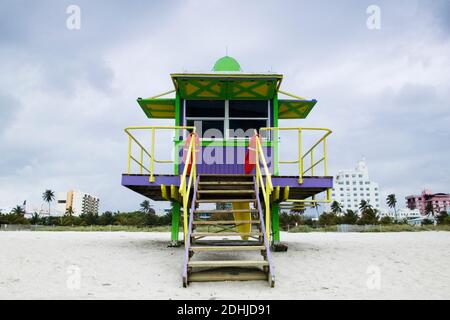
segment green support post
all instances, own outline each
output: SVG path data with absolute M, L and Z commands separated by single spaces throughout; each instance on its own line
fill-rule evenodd
M 277 203 L 272 203 L 271 212 L 272 222 L 272 226 L 273 242 L 275 243 L 280 241 L 280 237 L 279 220 L 279 204 Z
M 274 165 L 273 163 L 274 169 L 274 175 L 277 176 L 279 175 L 279 171 L 278 152 L 278 142 L 279 134 L 278 130 L 273 130 L 272 134 L 273 144 L 273 155 Z M 274 128 L 278 128 L 278 113 L 279 109 L 278 98 L 278 94 L 276 93 L 273 99 L 273 126 Z
M 181 101 L 179 93 L 177 89 L 176 93 L 175 106 L 175 126 L 181 126 Z M 175 152 L 174 159 L 175 159 L 174 164 L 174 174 L 178 176 L 178 171 L 179 151 L 178 147 L 179 145 L 179 130 L 175 130 L 175 135 L 174 148 Z
M 172 202 L 172 217 L 171 234 L 172 246 L 178 246 L 179 244 L 178 240 L 179 234 L 180 213 L 180 209 L 181 207 L 180 203 L 176 202 Z

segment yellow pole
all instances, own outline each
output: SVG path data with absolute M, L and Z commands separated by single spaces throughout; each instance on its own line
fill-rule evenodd
M 311 150 L 310 155 L 311 153 L 311 176 L 314 176 L 314 150 L 315 149 Z
M 256 185 L 259 190 L 259 177 L 260 173 L 259 160 L 259 154 L 258 139 L 256 143 L 255 157 L 256 167 L 255 166 L 256 172 Z
M 193 182 L 195 187 L 196 181 L 196 147 L 195 134 L 193 137 L 193 154 L 192 159 L 193 159 L 192 163 L 191 174 L 193 174 Z
M 299 172 L 299 181 L 298 179 L 299 184 L 302 184 L 303 182 L 303 164 L 302 145 L 302 129 L 300 128 L 298 128 L 298 154 Z
M 154 174 L 154 161 L 155 143 L 155 128 L 153 127 L 151 131 L 152 137 L 151 154 L 150 171 L 150 182 L 154 182 L 155 181 Z
M 324 176 L 327 176 L 327 170 L 328 172 L 327 163 L 327 155 L 326 140 L 326 136 L 323 141 L 324 155 Z M 328 203 L 331 202 L 331 190 L 329 187 L 326 192 L 327 200 Z
M 184 233 L 184 239 L 185 247 L 187 244 L 188 228 L 188 224 L 187 209 L 188 201 L 186 193 L 186 191 L 184 191 L 183 194 L 183 215 Z
M 270 202 L 270 196 L 268 176 L 266 176 L 266 191 L 265 189 L 266 195 L 265 199 L 266 215 L 266 233 L 268 242 L 270 243 Z
M 327 153 L 326 142 L 326 138 L 325 136 L 323 143 L 324 160 L 324 176 L 327 176 Z
M 131 166 L 131 148 L 132 140 L 130 135 L 129 135 L 128 152 L 128 174 L 130 174 Z
M 140 153 L 140 173 L 142 176 L 143 172 L 143 148 L 141 148 Z

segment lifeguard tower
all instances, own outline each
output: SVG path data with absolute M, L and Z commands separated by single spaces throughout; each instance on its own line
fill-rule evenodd
M 275 282 L 275 275 L 270 248 L 276 248 L 280 240 L 279 216 L 280 208 L 300 209 L 323 202 L 330 202 L 332 179 L 327 173 L 327 138 L 332 131 L 324 128 L 310 128 L 300 125 L 293 127 L 281 127 L 278 123 L 284 119 L 305 119 L 318 101 L 305 99 L 280 90 L 283 75 L 272 73 L 245 73 L 234 58 L 227 56 L 218 59 L 210 73 L 171 73 L 174 90 L 149 98 L 138 98 L 137 102 L 149 119 L 174 119 L 174 126 L 129 127 L 124 130 L 128 136 L 128 170 L 122 177 L 122 185 L 155 201 L 170 201 L 172 205 L 172 244 L 184 243 L 185 251 L 182 279 L 184 287 L 195 281 L 244 280 L 267 280 L 272 287 Z M 173 148 L 173 159 L 162 159 L 158 156 L 163 149 Z M 158 170 L 169 164 L 172 172 L 163 172 Z M 295 158 L 281 159 L 279 155 L 287 153 Z M 162 142 L 160 136 L 171 132 L 171 136 Z M 182 226 L 183 241 L 179 241 L 180 221 Z M 282 175 L 282 166 L 287 166 L 286 175 Z M 288 147 L 286 152 L 279 152 L 284 146 Z

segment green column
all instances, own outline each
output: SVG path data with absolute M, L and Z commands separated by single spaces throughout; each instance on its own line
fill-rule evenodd
M 171 239 L 173 243 L 174 244 L 178 242 L 179 231 L 180 215 L 180 203 L 176 202 L 172 202 L 172 222 Z
M 279 218 L 279 204 L 277 203 L 272 203 L 271 212 L 272 221 L 272 225 L 273 241 L 275 242 L 279 242 L 280 240 Z
M 175 105 L 175 126 L 180 126 L 182 125 L 181 120 L 181 101 L 179 92 L 177 90 L 176 94 Z M 179 145 L 179 130 L 175 130 L 175 135 L 174 148 L 175 152 L 174 159 L 175 159 L 174 164 L 174 174 L 178 176 L 178 173 L 179 151 L 178 147 Z
M 278 152 L 278 141 L 279 133 L 277 129 L 272 132 L 273 136 L 272 135 L 273 142 L 272 140 L 273 146 L 273 157 L 274 165 L 273 163 L 274 171 L 274 175 L 277 176 L 279 175 L 279 171 Z M 274 128 L 278 128 L 278 113 L 279 111 L 278 96 L 276 93 L 273 99 L 273 126 Z

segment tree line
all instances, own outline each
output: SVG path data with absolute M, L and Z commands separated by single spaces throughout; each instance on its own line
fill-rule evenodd
M 349 209 L 344 211 L 342 206 L 338 201 L 333 201 L 330 207 L 332 211 L 322 213 L 316 222 L 311 218 L 307 218 L 303 216 L 305 208 L 294 210 L 289 213 L 283 211 L 280 215 L 280 225 L 285 229 L 289 226 L 297 225 L 322 226 L 331 226 L 343 224 L 358 225 L 374 225 L 407 224 L 407 219 L 398 219 L 396 206 L 397 202 L 395 194 L 389 194 L 386 199 L 386 203 L 388 207 L 394 210 L 394 217 L 386 216 L 380 218 L 380 211 L 372 206 L 367 200 L 362 200 L 359 204 L 360 216 L 357 211 Z M 427 216 L 422 222 L 423 225 L 432 224 L 434 218 L 438 224 L 443 224 L 450 225 L 450 217 L 447 212 L 443 211 L 435 214 L 432 204 L 428 203 L 425 209 Z M 319 204 L 314 204 L 313 207 L 317 208 Z
M 63 216 L 59 217 L 53 216 L 41 216 L 36 212 L 32 214 L 31 218 L 25 218 L 25 211 L 23 206 L 18 205 L 12 209 L 10 213 L 4 213 L 0 211 L 0 224 L 22 224 L 45 225 L 72 226 L 109 225 L 136 226 L 138 227 L 171 225 L 172 213 L 169 212 L 162 216 L 156 215 L 155 211 L 148 200 L 144 200 L 140 205 L 140 209 L 132 212 L 115 212 L 107 211 L 100 215 L 96 213 L 87 213 L 75 216 L 72 207 L 68 208 Z M 333 201 L 331 205 L 331 211 L 322 213 L 317 222 L 303 215 L 305 208 L 291 210 L 291 212 L 282 212 L 280 215 L 280 225 L 284 230 L 290 226 L 298 225 L 321 226 L 330 226 L 342 224 L 374 225 L 381 224 L 386 225 L 407 223 L 406 219 L 402 220 L 397 219 L 396 198 L 395 194 L 389 194 L 386 199 L 386 203 L 390 208 L 394 210 L 394 218 L 386 216 L 380 218 L 379 211 L 373 207 L 370 203 L 362 199 L 359 205 L 360 215 L 355 211 L 348 209 L 344 212 L 342 205 L 338 201 Z M 445 224 L 450 225 L 450 217 L 446 212 L 442 212 L 435 214 L 433 206 L 430 203 L 425 209 L 428 218 L 423 220 L 421 224 L 433 224 L 431 217 L 435 218 L 438 224 Z M 42 196 L 43 200 L 48 203 L 50 213 L 50 204 L 55 198 L 54 191 L 46 189 Z M 226 219 L 222 217 L 215 216 L 210 219 Z M 312 205 L 317 209 L 319 204 Z
M 41 216 L 36 212 L 29 218 L 25 217 L 25 210 L 23 206 L 18 205 L 12 209 L 9 213 L 4 213 L 0 211 L 0 224 L 15 224 L 57 226 L 82 226 L 99 225 L 103 226 L 110 225 L 133 226 L 142 227 L 171 225 L 172 213 L 169 212 L 161 216 L 157 215 L 148 200 L 144 200 L 140 205 L 140 209 L 132 212 L 115 212 L 107 211 L 101 214 L 88 212 L 75 216 L 72 207 L 67 208 L 64 216 Z M 53 190 L 45 190 L 42 196 L 43 200 L 48 204 L 50 214 L 50 203 L 56 198 Z

